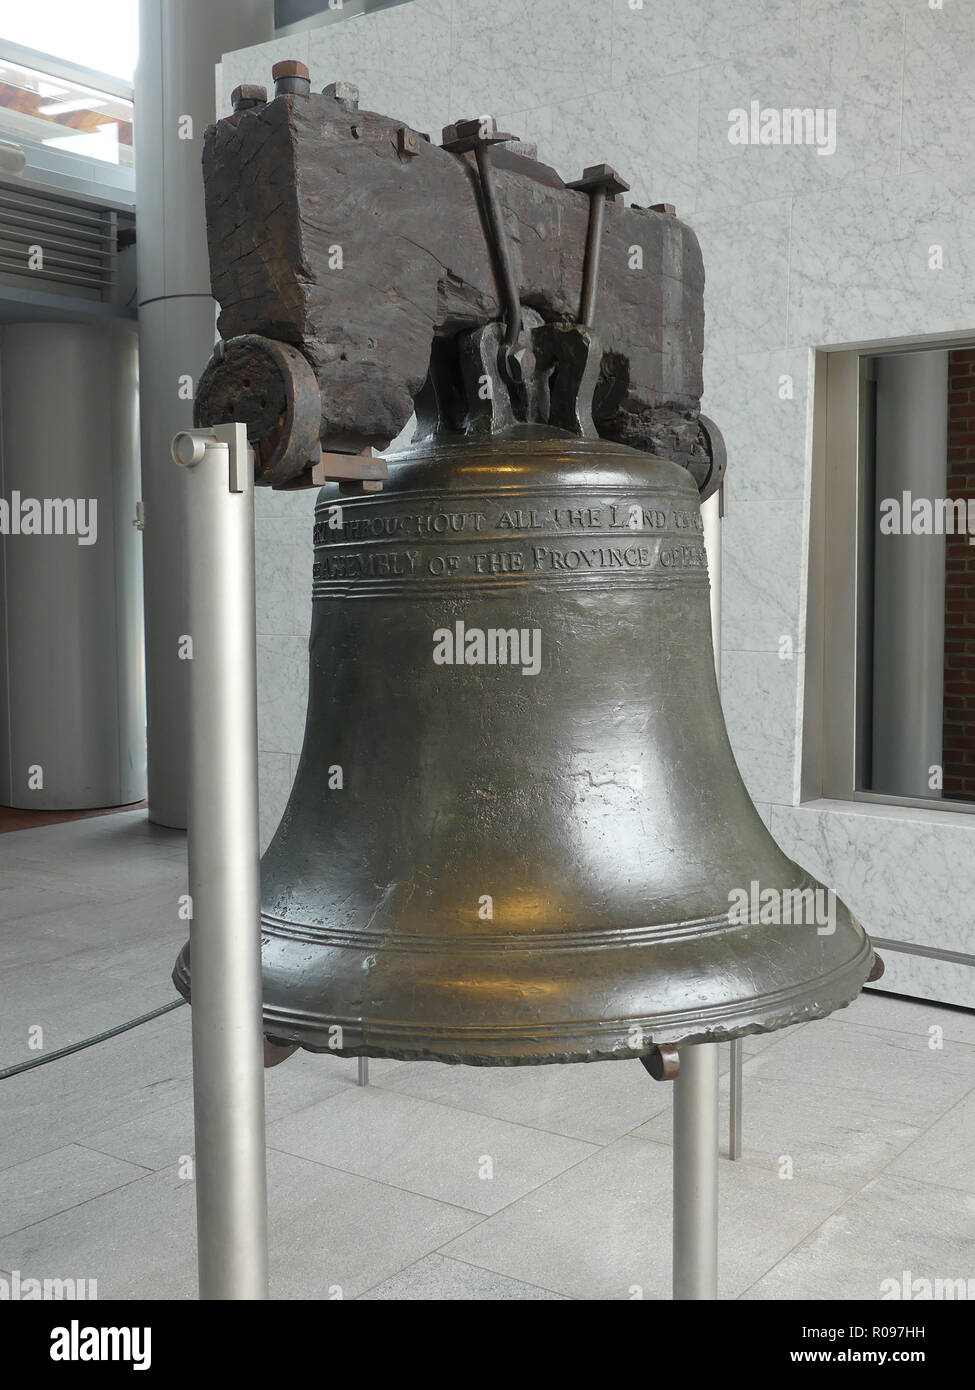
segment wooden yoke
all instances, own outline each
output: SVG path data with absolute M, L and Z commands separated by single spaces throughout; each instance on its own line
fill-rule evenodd
M 505 144 L 491 122 L 463 122 L 444 131 L 444 148 L 392 118 L 359 110 L 356 89 L 340 82 L 313 95 L 300 64 L 277 65 L 278 95 L 264 102 L 262 88 L 238 88 L 234 114 L 207 130 L 203 158 L 212 291 L 219 302 L 221 342 L 200 381 L 195 405 L 198 426 L 241 418 L 257 454 L 258 481 L 278 487 L 309 486 L 321 450 L 361 456 L 386 447 L 408 422 L 432 364 L 473 331 L 517 317 L 517 334 L 505 334 L 507 377 L 557 373 L 559 354 L 595 356 L 588 373 L 592 419 L 599 436 L 682 462 L 708 491 L 718 484 L 720 437 L 700 416 L 704 270 L 696 236 L 668 207 L 624 207 L 615 194 L 626 186 L 602 165 L 568 188 L 552 168 Z M 521 418 L 550 399 L 521 381 Z M 586 336 L 584 350 L 557 331 L 577 324 Z M 598 290 L 585 280 L 598 267 Z

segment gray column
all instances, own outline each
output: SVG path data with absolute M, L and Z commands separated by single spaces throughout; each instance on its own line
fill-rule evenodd
M 878 522 L 882 502 L 889 497 L 902 502 L 904 492 L 932 501 L 947 496 L 947 352 L 919 352 L 877 358 L 873 674 L 873 760 L 871 786 L 875 791 L 901 796 L 930 797 L 929 768 L 942 762 L 945 574 L 945 539 L 937 535 L 881 535 Z
M 133 324 L 27 323 L 0 328 L 0 495 L 24 525 L 31 506 L 49 507 L 44 531 L 5 535 L 0 544 L 0 802 L 32 810 L 89 809 L 129 804 L 145 797 L 145 722 L 140 534 L 134 525 L 138 492 L 138 400 L 136 332 Z
M 144 552 L 150 818 L 164 825 L 186 825 L 186 662 L 180 658 L 180 638 L 187 632 L 183 524 L 186 477 L 171 463 L 170 446 L 175 433 L 192 426 L 192 390 L 211 352 L 215 336 L 215 306 L 210 296 L 201 163 L 203 132 L 216 117 L 215 67 L 224 53 L 262 43 L 273 36 L 273 0 L 140 0 L 140 56 L 135 85 L 135 107 L 143 492 L 145 515 Z

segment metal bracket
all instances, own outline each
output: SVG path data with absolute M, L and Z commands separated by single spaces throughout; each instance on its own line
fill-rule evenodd
M 372 492 L 381 490 L 383 483 L 388 477 L 388 468 L 385 458 L 373 456 L 371 450 L 361 454 L 324 453 L 319 444 L 317 461 L 313 462 L 311 477 L 314 485 L 321 486 L 328 482 L 358 483 L 363 491 Z
M 181 431 L 173 439 L 171 453 L 175 462 L 182 467 L 193 467 L 202 462 L 208 445 L 228 448 L 228 488 L 231 493 L 242 494 L 254 488 L 254 451 L 248 443 L 246 425 L 239 423 L 229 423 L 206 428 Z
M 587 328 L 576 324 L 545 324 L 534 330 L 533 341 L 540 373 L 550 372 L 548 379 L 548 424 L 585 438 L 599 438 L 592 415 L 592 406 L 602 359 L 602 349 L 597 339 Z

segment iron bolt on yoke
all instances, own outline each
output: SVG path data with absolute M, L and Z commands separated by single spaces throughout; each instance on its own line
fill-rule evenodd
M 328 84 L 321 90 L 324 96 L 333 98 L 344 110 L 351 114 L 357 112 L 359 108 L 359 89 L 355 84 L 341 81 Z
M 275 97 L 287 94 L 302 95 L 310 95 L 310 75 L 306 64 L 296 60 L 286 60 L 273 64 L 272 75 L 275 85 Z
M 414 156 L 419 154 L 421 136 L 406 126 L 399 126 L 396 132 L 397 152 L 401 155 Z
M 267 89 L 263 85 L 249 84 L 241 84 L 232 91 L 231 102 L 235 115 L 267 103 Z
M 621 179 L 614 169 L 605 163 L 585 168 L 582 179 L 567 184 L 566 187 L 588 193 L 590 205 L 579 314 L 579 324 L 591 328 L 594 314 L 604 216 L 607 202 L 613 202 L 618 195 L 629 190 L 630 185 Z
M 521 332 L 522 318 L 520 299 L 510 250 L 501 212 L 490 154 L 491 145 L 516 141 L 515 135 L 498 132 L 495 120 L 490 117 L 460 121 L 443 129 L 442 147 L 452 153 L 461 154 L 474 151 L 485 214 L 491 239 L 496 272 L 505 302 L 505 346 L 509 349 L 516 343 Z

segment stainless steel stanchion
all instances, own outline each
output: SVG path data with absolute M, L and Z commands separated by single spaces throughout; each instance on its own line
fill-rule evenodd
M 740 1038 L 732 1041 L 730 1045 L 729 1076 L 730 1089 L 729 1118 L 729 1158 L 736 1160 L 740 1159 L 742 1151 L 742 1108 L 743 1086 L 743 1042 Z
M 718 1153 L 718 1094 L 719 1044 L 696 1044 L 680 1048 L 680 1069 L 674 1084 L 673 1210 L 673 1296 L 675 1300 L 713 1300 L 717 1298 Z M 701 507 L 711 586 L 711 615 L 715 668 L 720 684 L 721 582 L 721 541 L 722 491 L 714 493 Z
M 259 898 L 253 464 L 243 425 L 233 424 L 179 433 L 173 443 L 173 457 L 187 472 L 185 546 L 188 567 L 189 751 L 189 882 L 192 905 L 191 970 L 199 1289 L 202 1300 L 263 1299 L 267 1297 L 266 1185 Z
M 357 1085 L 361 1087 L 369 1085 L 369 1067 L 368 1058 L 364 1057 L 358 1058 L 357 1077 Z
M 721 658 L 721 520 L 724 513 L 724 485 L 702 505 L 705 546 L 707 551 L 711 589 L 711 620 L 715 668 L 720 686 Z M 733 1160 L 740 1159 L 742 1148 L 743 1047 L 740 1038 L 730 1043 L 729 1157 Z
M 675 1300 L 716 1300 L 717 1293 L 718 1154 L 718 1070 L 719 1048 L 717 1044 L 695 1044 L 680 1048 L 680 1071 L 674 1083 L 673 1210 L 673 1296 Z

